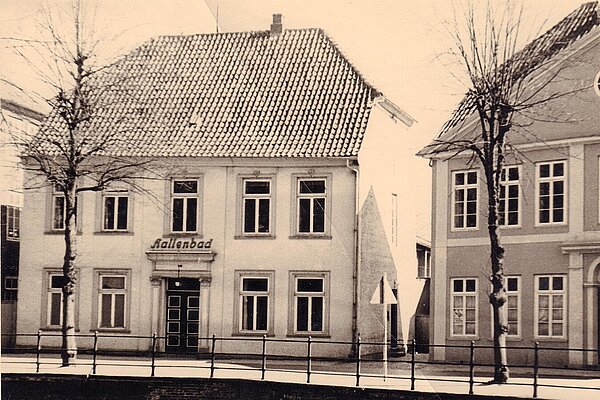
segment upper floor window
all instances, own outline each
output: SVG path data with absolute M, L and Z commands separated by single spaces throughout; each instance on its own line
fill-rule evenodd
M 243 224 L 243 234 L 268 234 L 272 231 L 270 226 L 271 218 L 271 181 L 266 179 L 243 179 L 243 186 L 242 200 L 243 205 L 242 216 Z
M 473 228 L 477 228 L 478 193 L 478 171 L 460 171 L 453 173 L 453 206 L 452 210 L 453 218 L 453 228 L 458 229 Z
M 326 230 L 327 204 L 326 179 L 301 178 L 297 180 L 297 190 L 296 194 L 297 202 L 297 234 L 324 234 Z
M 198 214 L 199 206 L 198 202 L 199 188 L 199 181 L 196 179 L 188 179 L 184 180 L 173 180 L 171 191 L 171 228 L 172 232 L 187 232 L 192 233 L 198 231 Z
M 117 192 L 108 192 L 103 195 L 103 225 L 102 227 L 104 231 L 126 231 L 128 228 L 128 217 L 129 197 L 127 191 L 119 191 Z
M 452 317 L 451 336 L 473 336 L 477 334 L 478 313 L 477 300 L 477 279 L 451 279 L 451 287 L 452 291 L 451 296 Z
M 53 186 L 52 199 L 52 230 L 61 230 L 65 229 L 66 203 L 64 192 L 61 191 L 60 188 L 56 186 Z
M 7 206 L 6 208 L 7 230 L 7 234 L 6 232 L 7 239 L 12 240 L 19 240 L 20 234 L 20 208 L 11 206 Z
M 565 277 L 562 275 L 549 275 L 545 276 L 537 276 L 535 282 L 535 310 L 536 316 L 535 337 L 550 337 L 563 338 L 566 334 Z
M 501 174 L 499 200 L 498 211 L 498 222 L 500 226 L 518 226 L 520 222 L 519 214 L 520 212 L 520 175 L 518 166 L 510 166 L 503 169 Z
M 564 223 L 566 219 L 566 199 L 565 195 L 566 185 L 566 165 L 565 161 L 555 161 L 537 164 L 537 209 L 537 224 L 555 224 Z

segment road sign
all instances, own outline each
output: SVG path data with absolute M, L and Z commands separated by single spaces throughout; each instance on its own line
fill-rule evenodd
M 380 280 L 370 302 L 372 304 L 397 304 L 397 300 L 392 291 L 392 289 L 387 280 L 387 273 L 384 273 L 383 277 Z

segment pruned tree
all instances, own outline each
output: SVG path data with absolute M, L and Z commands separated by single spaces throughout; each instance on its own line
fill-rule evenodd
M 491 271 L 490 280 L 492 288 L 489 298 L 493 311 L 494 383 L 505 383 L 510 378 L 506 347 L 508 320 L 506 308 L 507 298 L 505 282 L 505 249 L 502 244 L 499 223 L 506 216 L 501 204 L 503 174 L 507 157 L 521 157 L 518 149 L 510 140 L 517 135 L 530 141 L 541 140 L 527 128 L 536 121 L 568 122 L 568 118 L 552 110 L 552 106 L 556 101 L 584 90 L 581 82 L 573 82 L 570 90 L 552 83 L 565 78 L 566 65 L 556 62 L 556 56 L 590 27 L 569 17 L 519 50 L 531 32 L 524 27 L 523 9 L 509 0 L 501 4 L 488 1 L 481 10 L 471 2 L 461 8 L 448 30 L 454 44 L 451 54 L 461 67 L 463 73 L 453 74 L 458 78 L 466 76 L 467 93 L 448 122 L 444 125 L 438 138 L 422 151 L 420 155 L 439 156 L 447 160 L 458 156 L 467 158 L 469 164 L 479 164 L 483 172 L 483 181 L 487 195 L 487 231 L 489 242 Z
M 63 367 L 72 364 L 77 354 L 77 345 L 75 337 L 75 299 L 78 249 L 76 237 L 77 227 L 77 197 L 79 193 L 101 191 L 118 182 L 124 183 L 137 190 L 143 190 L 137 182 L 141 179 L 160 179 L 156 172 L 156 161 L 140 158 L 121 156 L 123 148 L 131 148 L 122 132 L 128 127 L 126 121 L 110 121 L 110 130 L 99 112 L 118 96 L 110 94 L 118 90 L 122 96 L 126 84 L 119 75 L 112 71 L 109 64 L 99 65 L 98 45 L 102 42 L 95 38 L 93 24 L 87 24 L 90 10 L 84 10 L 80 0 L 75 0 L 71 8 L 46 10 L 41 26 L 45 29 L 44 40 L 31 40 L 15 39 L 14 51 L 21 55 L 51 89 L 55 93 L 48 101 L 52 110 L 37 133 L 18 132 L 15 136 L 15 144 L 20 150 L 24 168 L 32 179 L 25 182 L 25 189 L 32 189 L 52 185 L 54 190 L 62 194 L 64 204 L 56 205 L 62 209 L 58 214 L 62 220 L 55 223 L 63 230 L 65 247 L 62 269 L 63 274 L 62 287 L 62 341 L 61 354 Z M 39 56 L 34 62 L 31 57 L 32 51 Z

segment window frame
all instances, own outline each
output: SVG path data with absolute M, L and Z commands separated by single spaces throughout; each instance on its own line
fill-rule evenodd
M 330 281 L 330 271 L 289 271 L 289 305 L 288 328 L 288 336 L 310 337 L 330 337 L 330 296 L 331 292 Z M 309 329 L 306 331 L 301 331 L 297 330 L 297 318 L 298 306 L 297 301 L 299 297 L 320 297 L 323 299 L 322 304 L 322 331 L 314 331 L 310 330 L 310 318 L 308 322 Z M 297 290 L 297 281 L 300 279 L 321 279 L 323 282 L 323 292 L 302 292 Z
M 192 177 L 175 177 L 170 179 L 167 183 L 167 195 L 169 207 L 169 211 L 166 216 L 165 231 L 170 236 L 202 236 L 202 232 L 203 190 L 203 176 L 194 176 Z M 186 199 L 196 198 L 196 229 L 193 231 L 185 230 L 185 225 L 184 225 L 184 230 L 178 231 L 173 230 L 174 214 L 174 200 L 179 198 Z M 195 194 L 179 193 L 174 192 L 175 183 L 180 181 L 196 181 L 197 185 L 197 191 Z M 184 203 L 184 216 L 187 209 L 187 199 Z M 183 217 L 184 224 L 187 224 L 187 218 Z
M 64 231 L 65 227 L 66 209 L 66 198 L 65 194 L 56 187 L 56 185 L 52 185 L 51 194 L 51 200 L 50 229 L 51 231 L 60 232 Z M 57 226 L 57 218 L 56 214 L 57 208 L 56 202 L 58 198 L 62 198 L 62 222 L 61 226 Z
M 103 191 L 101 195 L 100 210 L 100 216 L 101 214 L 99 231 L 107 233 L 126 233 L 131 231 L 131 226 L 132 220 L 131 216 L 132 208 L 132 197 L 130 192 L 126 189 L 114 189 L 112 190 Z M 125 219 L 126 221 L 126 227 L 121 229 L 118 228 L 118 212 L 119 208 L 118 199 L 121 198 L 127 198 L 126 215 Z M 113 228 L 108 228 L 105 226 L 106 212 L 106 204 L 107 198 L 115 198 L 115 201 L 113 213 L 114 213 Z
M 479 177 L 479 169 L 466 169 L 464 170 L 460 170 L 452 171 L 451 176 L 451 201 L 450 205 L 451 209 L 451 231 L 470 231 L 479 229 L 479 216 L 480 198 Z M 468 189 L 472 189 L 476 189 L 475 212 L 475 226 L 466 226 L 468 213 L 467 212 L 467 195 Z M 464 204 L 463 225 L 462 227 L 456 227 L 456 199 L 457 187 L 465 191 L 465 196 L 463 200 Z M 461 185 L 456 185 L 456 174 L 465 174 L 465 183 Z M 476 175 L 476 182 L 472 184 L 468 184 L 468 174 L 474 172 Z
M 556 226 L 563 226 L 568 224 L 568 214 L 569 210 L 568 205 L 568 165 L 567 160 L 557 160 L 537 162 L 535 166 L 536 172 L 535 199 L 535 227 Z M 563 220 L 558 222 L 554 222 L 554 218 L 553 211 L 555 210 L 554 205 L 554 187 L 553 183 L 562 180 L 563 184 Z M 549 193 L 550 204 L 548 209 L 550 218 L 549 222 L 540 222 L 540 185 L 545 182 L 550 183 L 549 187 L 550 189 Z M 553 177 L 553 176 L 542 178 L 540 176 L 541 165 L 549 164 L 552 171 L 555 164 L 563 164 L 563 175 L 560 177 Z
M 517 300 L 517 333 L 512 335 L 507 332 L 507 339 L 521 339 L 522 335 L 522 303 L 521 305 L 522 280 L 520 275 L 505 275 L 507 297 L 516 296 Z M 508 279 L 517 279 L 517 291 L 510 291 L 508 288 Z M 494 327 L 493 314 L 493 308 L 490 304 L 490 328 L 491 338 L 493 338 Z M 508 299 L 507 301 L 507 305 L 505 309 L 507 316 L 507 321 L 510 326 L 510 321 L 508 321 Z M 490 292 L 492 291 L 492 287 L 490 284 Z
M 522 197 L 523 199 L 521 181 L 522 173 L 522 169 L 521 165 L 508 165 L 503 168 L 503 172 L 504 180 L 501 177 L 500 186 L 505 186 L 504 211 L 505 216 L 503 225 L 500 222 L 500 211 L 498 206 L 498 226 L 503 229 L 508 228 L 520 228 L 522 225 Z M 508 212 L 508 203 L 511 198 L 507 196 L 508 192 L 508 186 L 517 184 L 517 224 L 507 224 L 508 220 L 507 216 Z M 509 175 L 509 169 L 513 168 L 517 168 L 518 178 L 515 182 L 508 179 Z M 499 204 L 503 201 L 500 198 L 500 193 L 498 193 L 499 199 Z
M 57 288 L 51 288 L 51 276 L 64 276 L 61 268 L 50 268 L 42 270 L 42 292 L 40 320 L 40 326 L 42 330 L 56 331 L 62 329 L 63 298 L 62 289 Z M 49 322 L 50 314 L 49 310 L 50 304 L 50 293 L 57 293 L 57 292 L 61 294 L 60 308 L 60 325 L 50 325 Z M 77 279 L 76 286 L 76 290 L 74 296 L 75 330 L 79 332 L 79 279 Z M 80 278 L 79 269 L 76 269 L 76 275 Z M 53 292 L 49 291 L 53 289 Z
M 292 221 L 291 226 L 291 238 L 312 238 L 331 239 L 331 233 L 332 197 L 332 179 L 331 174 L 292 174 L 292 209 L 291 217 Z M 314 217 L 311 213 L 310 224 L 311 227 L 310 232 L 300 232 L 299 226 L 300 220 L 300 199 L 311 199 L 311 210 L 314 206 L 314 198 L 325 198 L 324 223 L 323 232 L 315 232 L 312 226 L 314 222 Z M 325 193 L 311 194 L 300 193 L 300 186 L 302 181 L 324 181 L 325 189 Z
M 275 271 L 271 270 L 267 271 L 263 270 L 235 270 L 234 300 L 234 309 L 233 334 L 243 336 L 260 336 L 265 335 L 270 336 L 274 336 L 274 326 L 275 304 L 274 297 Z M 261 296 L 267 296 L 267 330 L 251 329 L 243 329 L 243 302 L 244 296 L 249 296 L 252 295 L 256 297 Z M 267 291 L 243 291 L 243 279 L 267 279 Z
M 18 300 L 18 276 L 10 275 L 4 275 L 2 281 L 2 302 L 14 302 Z M 9 281 L 16 282 L 16 286 L 8 286 L 7 283 Z M 9 297 L 9 293 L 11 294 Z
M 19 207 L 7 205 L 6 208 L 6 240 L 11 241 L 20 241 L 20 220 L 21 208 Z M 16 230 L 14 229 L 16 225 Z
M 567 339 L 568 331 L 568 287 L 567 289 L 568 280 L 566 274 L 544 274 L 540 275 L 534 275 L 534 339 L 561 340 Z M 542 295 L 549 295 L 548 306 L 548 335 L 540 335 L 539 330 L 539 300 Z M 554 322 L 554 318 L 553 313 L 554 309 L 553 304 L 553 297 L 556 295 L 562 295 L 562 319 L 560 320 L 562 324 L 562 335 L 552 335 L 552 326 Z M 549 290 L 540 293 L 539 284 L 540 278 L 548 278 L 551 286 Z M 553 289 L 553 278 L 562 278 L 562 290 L 557 290 Z
M 130 315 L 131 299 L 131 270 L 125 269 L 94 269 L 93 295 L 92 314 L 92 331 L 117 332 L 129 333 L 129 328 L 131 321 Z M 124 326 L 112 327 L 101 326 L 102 320 L 102 294 L 124 294 L 123 318 Z M 124 289 L 102 289 L 102 277 L 124 277 Z M 114 306 L 115 302 L 111 299 L 111 321 L 114 325 Z
M 237 203 L 238 217 L 236 223 L 236 239 L 253 238 L 275 238 L 276 206 L 276 179 L 275 175 L 269 174 L 243 174 L 238 176 L 238 205 Z M 268 232 L 258 232 L 256 228 L 254 232 L 245 232 L 245 203 L 246 199 L 269 199 L 269 228 Z M 245 194 L 246 182 L 269 182 L 269 194 Z M 259 218 L 258 212 L 255 218 Z M 256 221 L 256 227 L 258 227 L 258 221 Z M 258 201 L 255 206 L 258 207 Z
M 478 278 L 472 277 L 462 277 L 458 278 L 451 278 L 450 281 L 450 318 L 449 329 L 451 338 L 474 338 L 478 337 L 479 327 L 479 296 L 478 289 L 479 287 Z M 475 319 L 474 323 L 475 327 L 473 334 L 467 334 L 466 331 L 467 322 L 466 313 L 466 297 L 474 297 L 475 301 Z M 462 297 L 463 301 L 462 311 L 464 316 L 462 324 L 462 333 L 454 333 L 454 320 L 455 298 L 459 296 Z M 463 281 L 463 291 L 459 292 L 454 292 L 454 281 Z M 475 290 L 472 292 L 466 290 L 466 282 L 472 279 L 475 283 Z

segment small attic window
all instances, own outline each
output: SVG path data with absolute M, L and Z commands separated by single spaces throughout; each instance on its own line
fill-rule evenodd
M 594 89 L 598 95 L 599 97 L 600 95 L 600 73 L 599 71 L 595 78 L 593 83 Z

